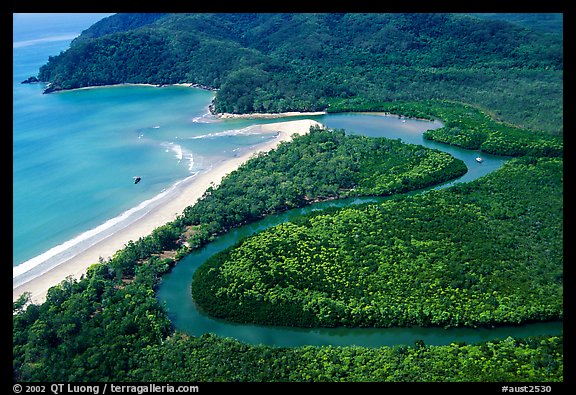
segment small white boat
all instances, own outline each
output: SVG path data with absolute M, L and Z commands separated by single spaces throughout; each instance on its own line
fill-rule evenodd
M 481 157 L 477 157 L 475 158 L 476 162 L 481 163 L 483 162 L 483 159 Z

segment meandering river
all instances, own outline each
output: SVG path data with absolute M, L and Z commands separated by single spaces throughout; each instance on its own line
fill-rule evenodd
M 234 323 L 209 317 L 198 310 L 191 296 L 191 284 L 193 273 L 206 259 L 232 245 L 242 238 L 313 211 L 335 206 L 340 207 L 367 202 L 380 202 L 387 198 L 371 197 L 338 200 L 320 203 L 267 217 L 260 221 L 237 228 L 219 237 L 214 241 L 183 258 L 171 272 L 165 275 L 157 293 L 160 303 L 164 304 L 176 329 L 190 335 L 199 336 L 205 333 L 213 333 L 223 337 L 231 337 L 250 344 L 261 344 L 292 347 L 307 345 L 322 345 L 345 346 L 352 345 L 372 347 L 399 345 L 413 345 L 416 340 L 422 340 L 429 345 L 441 345 L 456 342 L 470 343 L 511 336 L 516 337 L 545 334 L 559 334 L 563 332 L 563 322 L 538 323 L 490 329 L 482 328 L 454 328 L 450 329 L 414 327 L 376 328 L 301 328 L 262 326 Z M 460 182 L 468 182 L 483 176 L 499 168 L 509 158 L 489 155 L 424 140 L 422 135 L 425 130 L 441 127 L 441 123 L 401 118 L 379 114 L 341 113 L 309 117 L 332 129 L 341 128 L 350 134 L 360 134 L 372 137 L 386 137 L 445 151 L 465 162 L 469 172 L 459 178 L 433 188 L 445 188 Z M 479 155 L 484 159 L 481 164 L 475 160 Z

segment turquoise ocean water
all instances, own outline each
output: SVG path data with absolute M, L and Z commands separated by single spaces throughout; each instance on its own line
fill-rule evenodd
M 184 87 L 117 86 L 87 89 L 42 95 L 44 84 L 23 84 L 19 83 L 35 74 L 48 59 L 69 47 L 71 40 L 91 25 L 109 14 L 77 14 L 73 15 L 35 14 L 15 15 L 13 35 L 13 287 L 40 274 L 66 256 L 86 247 L 90 240 L 113 233 L 116 228 L 143 214 L 156 203 L 169 196 L 178 184 L 222 160 L 240 154 L 242 150 L 275 136 L 248 134 L 245 127 L 258 123 L 278 122 L 286 119 L 262 120 L 218 120 L 209 115 L 207 107 L 213 96 L 212 92 Z M 364 344 L 372 346 L 403 343 L 412 344 L 415 339 L 426 339 L 427 345 L 465 339 L 461 336 L 495 337 L 495 333 L 444 333 L 443 329 L 424 333 L 422 327 L 406 332 L 402 327 L 386 331 L 360 331 L 348 328 L 332 331 L 301 331 L 218 323 L 208 317 L 199 317 L 188 297 L 193 254 L 168 275 L 160 292 L 162 300 L 169 302 L 169 312 L 177 327 L 192 334 L 212 332 L 250 342 L 292 346 L 302 344 Z M 465 161 L 470 171 L 456 182 L 469 181 L 498 168 L 506 159 L 482 154 L 486 161 L 480 166 L 475 161 L 477 153 L 422 140 L 422 131 L 439 127 L 441 123 L 362 114 L 329 114 L 311 117 L 331 128 L 344 128 L 349 133 L 402 139 L 406 142 L 441 149 Z M 192 317 L 195 327 L 187 328 L 186 317 Z M 141 183 L 133 184 L 133 176 L 143 177 Z
M 273 138 L 274 134 L 254 135 L 245 129 L 250 125 L 283 121 L 288 119 L 255 120 L 235 119 L 216 119 L 208 113 L 208 107 L 214 92 L 181 86 L 158 87 L 146 86 L 121 86 L 90 88 L 43 95 L 44 84 L 20 84 L 29 77 L 37 75 L 39 69 L 49 58 L 68 48 L 72 39 L 107 14 L 48 15 L 44 14 L 24 15 L 14 14 L 13 43 L 13 287 L 18 286 L 133 221 L 176 192 L 179 183 L 225 159 L 238 155 L 257 144 Z M 330 114 L 310 117 L 331 128 L 345 128 L 348 132 L 402 139 L 409 143 L 423 144 L 422 131 L 439 127 L 440 123 L 370 115 Z M 137 184 L 132 181 L 136 175 L 143 180 Z M 473 153 L 466 153 L 469 160 L 473 162 Z
M 44 84 L 20 84 L 29 77 L 37 75 L 39 69 L 48 59 L 69 47 L 71 40 L 92 24 L 106 15 L 24 15 L 15 15 L 13 42 L 13 258 L 14 276 L 39 265 L 47 258 L 66 249 L 72 251 L 75 243 L 116 224 L 128 215 L 137 211 L 144 213 L 147 207 L 179 181 L 187 178 L 266 139 L 272 139 L 273 135 L 250 135 L 243 129 L 255 122 L 243 120 L 217 120 L 209 115 L 207 107 L 214 92 L 179 86 L 164 87 L 136 86 L 119 86 L 77 90 L 43 95 Z M 143 181 L 134 185 L 133 176 L 140 176 Z

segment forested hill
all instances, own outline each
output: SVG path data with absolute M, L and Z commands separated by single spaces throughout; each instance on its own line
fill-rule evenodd
M 317 14 L 304 13 L 283 14 L 118 14 L 104 19 L 82 33 L 65 52 L 53 57 L 40 70 L 38 79 L 51 83 L 51 90 L 69 89 L 87 86 L 124 83 L 168 84 L 186 82 L 217 89 L 214 105 L 216 111 L 238 113 L 325 110 L 335 99 L 358 98 L 367 102 L 405 100 L 448 99 L 478 106 L 495 117 L 521 126 L 558 135 L 562 134 L 562 101 L 563 43 L 561 34 L 528 29 L 517 24 L 460 14 Z

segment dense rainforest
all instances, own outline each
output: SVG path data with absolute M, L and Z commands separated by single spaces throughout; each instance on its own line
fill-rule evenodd
M 527 12 L 519 13 L 508 13 L 500 12 L 498 13 L 475 13 L 474 16 L 483 19 L 492 19 L 514 23 L 537 31 L 550 32 L 562 34 L 564 25 L 563 22 L 563 14 L 543 13 L 531 13 Z
M 103 19 L 78 37 L 67 51 L 52 57 L 39 73 L 39 79 L 51 83 L 50 90 L 78 88 L 84 86 L 126 83 L 147 83 L 156 84 L 191 83 L 217 90 L 213 106 L 216 112 L 241 113 L 326 110 L 333 99 L 354 99 L 382 101 L 443 99 L 475 104 L 495 118 L 527 128 L 558 135 L 563 133 L 562 114 L 563 44 L 562 34 L 556 29 L 532 30 L 517 23 L 465 14 L 299 14 L 234 14 L 119 14 Z M 561 25 L 562 14 L 552 14 L 547 17 L 550 24 Z M 542 20 L 524 15 L 523 20 L 538 22 Z
M 562 45 L 557 32 L 542 33 L 502 21 L 488 21 L 464 15 L 342 14 L 123 14 L 104 19 L 83 33 L 67 51 L 50 59 L 38 75 L 57 89 L 125 82 L 173 83 L 188 82 L 218 89 L 214 104 L 218 111 L 238 112 L 325 109 L 329 111 L 381 111 L 442 121 L 445 127 L 428 133 L 428 138 L 516 158 L 488 176 L 444 190 L 400 198 L 393 194 L 445 181 L 462 174 L 462 163 L 443 153 L 390 140 L 348 136 L 343 130 L 318 130 L 250 160 L 175 220 L 130 243 L 108 260 L 95 263 L 80 280 L 70 278 L 49 290 L 44 304 L 29 304 L 25 294 L 13 304 L 13 379 L 17 381 L 405 381 L 559 382 L 564 380 L 563 335 L 546 335 L 434 346 L 422 343 L 389 347 L 278 347 L 248 344 L 210 334 L 190 336 L 175 330 L 155 292 L 163 277 L 184 256 L 226 230 L 274 212 L 320 200 L 364 194 L 392 195 L 388 202 L 320 212 L 271 229 L 244 240 L 199 270 L 218 274 L 219 267 L 227 267 L 225 275 L 196 276 L 201 285 L 194 293 L 199 301 L 220 292 L 216 309 L 225 316 L 242 298 L 256 307 L 245 319 L 256 321 L 268 311 L 270 321 L 296 317 L 291 324 L 387 326 L 391 325 L 476 326 L 563 319 L 563 240 Z M 270 255 L 270 261 L 254 256 L 260 266 L 244 276 L 242 266 L 256 250 Z M 254 279 L 255 288 L 223 290 L 222 284 Z M 309 284 L 307 292 L 295 285 L 293 270 L 302 270 L 299 279 Z M 288 300 L 294 303 L 279 313 Z
M 329 112 L 364 112 L 383 111 L 414 118 L 435 119 L 441 119 L 444 126 L 437 129 L 430 129 L 424 133 L 424 138 L 431 140 L 472 150 L 476 150 L 496 155 L 513 156 L 531 155 L 536 156 L 563 156 L 563 140 L 561 136 L 554 136 L 541 132 L 515 127 L 506 123 L 496 121 L 485 113 L 470 105 L 444 100 L 432 100 L 416 102 L 376 102 L 358 98 L 353 99 L 341 99 L 332 101 Z
M 488 326 L 563 319 L 563 250 L 561 224 L 563 216 L 561 159 L 521 159 L 507 163 L 498 173 L 485 176 L 482 180 L 442 190 L 359 207 L 350 207 L 331 212 L 314 213 L 300 219 L 270 228 L 213 257 L 196 271 L 192 288 L 193 297 L 203 310 L 212 315 L 229 320 L 262 324 L 316 327 L 347 326 L 357 327 L 420 326 Z
M 201 226 L 189 226 L 191 217 L 184 216 L 155 230 L 151 235 L 129 244 L 108 261 L 95 264 L 81 280 L 68 280 L 49 290 L 46 302 L 40 305 L 25 305 L 25 296 L 14 304 L 14 379 L 28 381 L 130 380 L 236 381 L 563 381 L 563 336 L 545 336 L 488 341 L 475 344 L 453 343 L 447 346 L 428 346 L 419 341 L 413 346 L 382 347 L 373 349 L 361 347 L 309 347 L 287 348 L 247 345 L 237 341 L 207 334 L 199 337 L 191 337 L 175 331 L 154 292 L 164 274 L 191 248 Z M 438 288 L 438 296 L 419 286 L 419 296 L 430 297 L 426 305 L 405 310 L 398 303 L 387 312 L 397 314 L 398 324 L 407 318 L 423 319 L 422 323 L 452 325 L 497 323 L 499 317 L 509 317 L 508 322 L 562 318 L 561 216 L 562 178 L 562 159 L 524 156 L 475 183 L 411 198 L 395 199 L 383 206 L 369 205 L 336 213 L 324 212 L 286 226 L 301 227 L 304 231 L 315 223 L 350 225 L 341 214 L 385 213 L 392 206 L 401 211 L 392 219 L 396 228 L 390 229 L 393 246 L 383 251 L 405 258 L 422 253 L 406 270 L 419 270 L 415 266 L 430 256 L 437 264 L 422 274 L 429 288 Z M 311 141 L 321 138 L 325 143 L 339 141 L 353 144 L 364 139 L 356 136 L 348 138 L 339 131 L 312 130 L 311 135 L 280 146 L 277 151 L 254 158 L 203 199 L 221 212 L 221 218 L 233 217 L 234 204 L 214 204 L 220 188 L 233 187 L 258 165 L 273 168 L 289 158 L 299 162 L 298 152 L 313 148 Z M 369 297 L 351 283 L 351 290 L 345 289 L 354 299 L 350 317 L 367 319 L 367 309 L 358 309 Z M 432 223 L 444 231 L 428 239 L 408 237 L 415 225 L 426 231 L 430 214 L 434 213 Z M 399 291 L 402 281 L 409 280 L 409 273 L 389 271 L 385 289 Z M 355 234 L 367 242 L 376 242 L 375 232 L 364 234 L 362 225 L 372 224 L 359 221 Z M 341 281 L 340 274 L 333 278 L 329 260 L 325 263 L 322 282 Z M 368 264 L 349 269 L 351 274 L 374 272 L 375 264 L 368 259 Z M 445 258 L 438 255 L 457 242 L 470 246 L 461 252 L 453 251 Z M 438 305 L 453 306 L 466 307 L 461 317 L 453 307 L 445 318 L 437 309 Z M 486 254 L 496 254 L 503 260 L 497 269 L 486 258 Z M 402 151 L 423 149 L 381 140 Z M 485 309 L 476 323 L 465 311 Z M 463 230 L 462 236 L 450 234 L 449 229 L 452 221 Z M 534 306 L 524 303 L 524 298 L 535 299 L 538 294 L 542 297 Z M 401 201 L 411 207 L 410 216 L 405 219 Z M 517 226 L 528 232 L 528 239 L 518 235 Z M 197 241 L 208 241 L 214 236 L 208 232 Z M 469 242 L 479 238 L 479 251 Z M 337 318 L 331 310 L 322 310 L 332 319 Z M 379 249 L 375 244 L 366 253 L 373 254 Z M 527 263 L 528 273 L 521 270 L 521 262 Z M 182 237 L 190 242 L 190 247 L 181 245 Z M 436 282 L 428 277 L 440 272 Z M 466 300 L 459 292 L 476 298 Z M 391 294 L 391 300 L 398 300 L 399 294 Z M 480 224 L 481 235 L 473 226 Z M 176 256 L 166 252 L 178 249 Z M 288 236 L 283 245 L 294 240 Z M 333 250 L 323 252 L 328 257 Z
M 209 188 L 198 202 L 184 210 L 182 221 L 187 225 L 195 226 L 189 241 L 194 245 L 201 245 L 208 236 L 280 211 L 303 206 L 315 201 L 356 196 L 385 196 L 420 189 L 453 179 L 466 173 L 467 169 L 464 163 L 443 152 L 384 138 L 370 138 L 356 135 L 347 136 L 343 130 L 328 131 L 316 126 L 306 135 L 297 137 L 288 144 L 282 143 L 276 150 L 252 159 L 227 176 L 218 188 Z
M 146 247 L 155 243 L 158 252 L 173 246 L 178 233 L 176 224 L 169 224 L 118 252 L 112 260 L 93 265 L 82 280 L 70 280 L 50 289 L 46 303 L 24 307 L 22 302 L 14 304 L 14 376 L 16 380 L 55 381 L 93 380 L 274 381 L 556 381 L 563 379 L 562 336 L 547 336 L 489 341 L 477 344 L 453 343 L 447 346 L 428 346 L 420 342 L 412 346 L 383 347 L 374 349 L 359 347 L 313 347 L 285 348 L 253 346 L 207 334 L 200 337 L 190 337 L 174 331 L 153 290 L 174 263 L 174 259 L 150 252 Z M 426 283 L 416 288 L 420 293 L 400 302 L 401 294 L 376 294 L 393 302 L 387 314 L 397 314 L 398 324 L 406 317 L 425 317 L 435 324 L 463 324 L 472 319 L 465 312 L 483 307 L 478 324 L 489 323 L 498 316 L 520 321 L 562 317 L 561 297 L 562 281 L 560 228 L 562 187 L 561 158 L 522 157 L 477 182 L 425 195 L 391 201 L 383 206 L 369 205 L 334 213 L 322 212 L 285 227 L 342 226 L 357 225 L 355 233 L 346 235 L 333 228 L 319 240 L 330 239 L 329 235 L 346 239 L 356 235 L 368 243 L 393 242 L 382 251 L 390 258 L 384 269 L 385 290 L 398 292 L 415 273 Z M 366 293 L 355 283 L 341 289 L 352 296 L 350 316 L 361 320 L 377 312 L 377 308 L 362 309 L 363 304 L 376 289 L 368 283 Z M 390 213 L 398 210 L 386 232 L 396 235 L 390 239 L 363 231 L 376 228 L 361 219 L 371 212 Z M 324 262 L 311 255 L 322 267 L 320 284 L 332 288 L 330 282 L 352 281 L 333 271 L 342 269 L 329 259 Z M 361 261 L 349 268 L 350 275 L 374 272 L 374 261 Z M 429 237 L 411 232 L 415 226 L 422 230 L 435 226 L 442 231 Z M 406 262 L 418 255 L 413 264 L 402 267 L 391 262 L 394 253 Z M 330 317 L 330 301 L 317 298 L 322 314 Z M 287 246 L 303 233 L 289 233 L 279 246 Z M 476 239 L 478 250 L 471 242 L 463 251 L 445 249 Z M 447 306 L 448 321 L 438 313 L 437 305 Z M 488 254 L 495 254 L 502 260 L 496 269 Z M 334 248 L 324 251 L 320 245 L 317 251 L 329 258 Z M 344 244 L 354 254 L 360 250 L 348 242 Z M 304 281 L 312 280 L 305 269 L 300 277 Z M 427 271 L 425 261 L 429 258 L 436 262 Z M 378 246 L 366 249 L 368 255 L 376 253 Z M 451 222 L 459 228 L 456 234 L 450 232 Z M 298 254 L 311 251 L 294 248 L 293 253 Z M 377 277 L 367 275 L 366 282 L 374 281 Z M 456 306 L 464 308 L 460 319 Z M 423 295 L 431 300 L 414 300 Z M 529 271 L 521 270 L 522 261 Z M 254 238 L 266 238 L 267 232 Z M 518 236 L 520 229 L 529 233 Z M 275 296 L 282 300 L 281 292 Z

